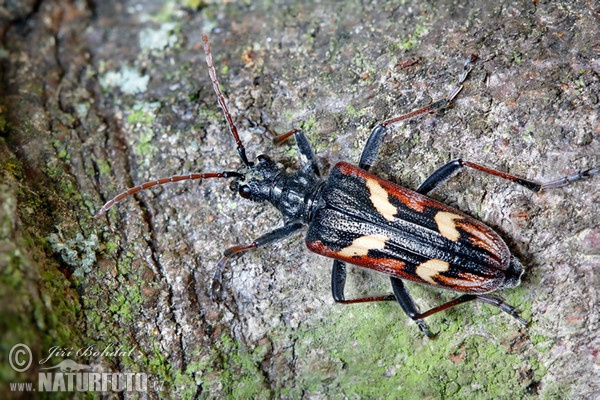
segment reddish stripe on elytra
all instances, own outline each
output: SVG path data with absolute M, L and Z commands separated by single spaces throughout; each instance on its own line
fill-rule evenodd
M 455 291 L 467 293 L 478 294 L 488 293 L 497 289 L 501 286 L 504 281 L 503 274 L 498 270 L 494 270 L 496 277 L 488 276 L 481 276 L 465 272 L 460 272 L 458 277 L 453 277 L 442 275 L 436 276 L 436 280 L 442 285 L 450 288 Z
M 404 271 L 405 264 L 402 260 L 387 258 L 375 258 L 367 256 L 343 256 L 341 255 L 324 244 L 320 241 L 315 241 L 313 242 L 306 242 L 308 249 L 318 254 L 350 263 L 354 265 L 360 266 L 384 273 L 391 276 L 418 282 L 424 282 L 417 277 Z
M 492 267 L 502 270 L 506 270 L 509 265 L 510 257 L 510 251 L 504 242 L 496 233 L 492 231 L 486 226 L 482 224 L 475 224 L 475 221 L 471 220 L 462 220 L 456 221 L 456 225 L 465 232 L 467 233 L 468 240 L 477 248 L 485 250 L 490 256 L 490 262 L 496 264 Z
M 355 176 L 368 180 L 374 180 L 391 196 L 393 196 L 409 208 L 417 212 L 423 212 L 427 206 L 439 207 L 440 204 L 418 193 L 377 177 L 358 167 L 344 162 L 340 162 L 334 167 L 340 170 L 344 175 Z M 443 208 L 445 211 L 446 207 Z

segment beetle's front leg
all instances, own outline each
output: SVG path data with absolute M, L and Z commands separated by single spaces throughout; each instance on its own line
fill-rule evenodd
M 222 272 L 229 260 L 233 255 L 253 249 L 263 247 L 278 242 L 286 238 L 299 231 L 304 225 L 300 222 L 292 222 L 265 234 L 259 237 L 251 243 L 246 245 L 240 245 L 229 248 L 225 250 L 223 256 L 218 263 L 213 278 L 210 291 L 213 298 L 217 297 L 222 288 L 221 279 L 222 281 Z
M 273 139 L 273 143 L 277 144 L 281 143 L 292 135 L 294 136 L 298 149 L 300 155 L 303 168 L 308 168 L 313 171 L 316 176 L 320 176 L 320 172 L 317 161 L 312 148 L 305 134 L 301 130 L 297 129 L 293 129 L 288 132 L 278 136 Z

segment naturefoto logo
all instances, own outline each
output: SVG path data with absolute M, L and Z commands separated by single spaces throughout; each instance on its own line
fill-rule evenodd
M 113 373 L 91 372 L 92 367 L 88 365 L 78 363 L 70 359 L 66 359 L 53 367 L 41 368 L 38 374 L 38 391 L 50 392 L 61 391 L 100 391 L 104 392 L 111 391 L 117 392 L 126 391 L 147 391 L 147 381 L 146 374 L 136 373 Z M 52 372 L 41 372 L 46 370 L 52 370 Z
M 38 368 L 38 382 L 37 387 L 31 382 L 10 383 L 11 391 L 28 392 L 114 392 L 146 392 L 148 384 L 147 374 L 141 373 L 117 373 L 97 371 L 93 366 L 79 363 L 72 359 L 66 358 L 55 365 Z M 23 344 L 16 344 L 11 350 L 9 356 L 9 363 L 16 372 L 24 372 L 32 366 L 32 353 L 28 346 Z M 114 346 L 107 346 L 113 350 L 112 354 L 106 349 L 99 351 L 94 350 L 89 347 L 78 350 L 55 347 L 50 349 L 49 356 L 39 361 L 40 366 L 45 364 L 51 357 L 60 356 L 70 356 L 84 353 L 90 356 L 106 355 L 110 353 L 115 356 Z

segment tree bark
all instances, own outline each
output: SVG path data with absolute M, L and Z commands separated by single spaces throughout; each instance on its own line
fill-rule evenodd
M 211 86 L 200 34 L 209 33 L 216 71 L 250 159 L 263 152 L 293 168 L 299 163 L 293 142 L 272 146 L 271 137 L 296 127 L 305 130 L 324 171 L 341 159 L 356 163 L 371 129 L 379 122 L 444 98 L 454 86 L 470 53 L 479 58 L 451 110 L 394 125 L 372 172 L 413 189 L 438 167 L 456 156 L 540 181 L 558 178 L 578 170 L 600 165 L 599 115 L 600 71 L 600 2 L 486 1 L 385 4 L 280 2 L 229 4 L 196 2 L 43 0 L 0 5 L 2 97 L 0 101 L 0 295 L 2 355 L 21 342 L 31 347 L 33 367 L 21 373 L 2 361 L 1 383 L 38 382 L 37 372 L 68 358 L 92 367 L 92 371 L 148 374 L 148 398 L 380 398 L 598 398 L 600 391 L 597 369 L 600 362 L 598 297 L 600 257 L 600 178 L 539 194 L 475 172 L 460 173 L 432 196 L 485 222 L 498 231 L 527 269 L 521 287 L 499 294 L 523 310 L 532 325 L 525 329 L 495 308 L 473 303 L 427 319 L 439 339 L 427 340 L 396 304 L 335 305 L 330 294 L 330 261 L 307 251 L 300 237 L 233 259 L 223 276 L 223 294 L 215 300 L 209 291 L 216 265 L 224 248 L 245 243 L 282 224 L 275 209 L 242 200 L 221 180 L 166 185 L 129 197 L 100 219 L 92 218 L 103 203 L 128 187 L 156 178 L 192 172 L 234 170 L 242 166 Z M 350 290 L 355 295 L 390 292 L 386 277 L 352 268 Z M 423 311 L 457 295 L 410 284 L 411 293 Z M 28 393 L 10 392 L 13 398 L 26 397 Z M 48 358 L 57 347 L 65 351 Z

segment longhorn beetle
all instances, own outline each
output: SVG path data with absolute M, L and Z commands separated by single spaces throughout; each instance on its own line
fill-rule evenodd
M 357 166 L 342 161 L 335 165 L 327 177 L 322 177 L 317 161 L 307 138 L 302 131 L 294 129 L 276 138 L 275 143 L 294 136 L 302 164 L 298 170 L 289 172 L 279 163 L 272 161 L 267 155 L 259 155 L 254 162 L 249 161 L 218 82 L 207 37 L 204 33 L 202 37 L 210 77 L 219 104 L 235 142 L 243 166 L 240 170 L 174 176 L 144 183 L 119 194 L 103 206 L 96 217 L 102 216 L 116 203 L 142 190 L 170 182 L 215 178 L 233 178 L 231 186 L 241 197 L 256 202 L 269 202 L 280 211 L 283 217 L 283 225 L 259 237 L 251 243 L 227 248 L 217 266 L 214 282 L 220 285 L 221 272 L 233 255 L 272 244 L 289 237 L 307 226 L 306 245 L 312 251 L 334 259 L 331 285 L 335 302 L 346 304 L 381 301 L 397 301 L 405 312 L 427 336 L 434 338 L 423 319 L 442 310 L 476 299 L 495 306 L 527 325 L 519 310 L 488 293 L 519 285 L 523 268 L 497 233 L 483 223 L 426 196 L 465 167 L 508 180 L 535 192 L 564 186 L 599 173 L 599 168 L 586 169 L 548 183 L 537 183 L 461 159 L 451 161 L 434 172 L 414 191 L 384 180 L 368 172 L 375 160 L 390 125 L 423 114 L 447 109 L 461 90 L 475 55 L 466 62 L 457 87 L 445 98 L 410 113 L 383 121 L 374 128 L 367 141 Z M 390 275 L 393 294 L 349 299 L 345 298 L 346 262 Z M 423 313 L 419 311 L 403 283 L 404 279 L 462 293 L 459 297 Z

